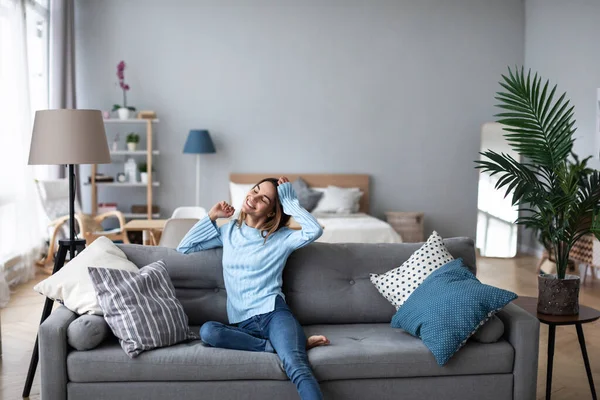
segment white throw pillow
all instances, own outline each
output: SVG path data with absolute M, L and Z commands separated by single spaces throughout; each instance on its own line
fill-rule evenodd
M 363 192 L 358 188 L 343 188 L 335 186 L 329 186 L 326 188 L 315 188 L 313 189 L 325 193 L 313 211 L 315 213 L 330 213 L 347 214 L 359 212 L 359 201 L 363 194 Z
M 96 293 L 88 272 L 88 267 L 99 267 L 123 270 L 133 272 L 139 272 L 138 267 L 127 259 L 126 255 L 109 239 L 105 237 L 99 237 L 72 260 L 66 264 L 55 274 L 37 284 L 33 289 L 46 297 L 59 301 L 68 309 L 78 314 L 90 314 L 103 315 L 102 310 L 96 297 Z
M 244 201 L 248 193 L 256 184 L 239 184 L 230 182 L 229 187 L 230 185 L 230 195 L 231 205 L 235 208 L 235 212 L 233 218 L 236 218 L 239 214 Z
M 413 253 L 410 258 L 399 267 L 380 275 L 376 274 L 370 274 L 370 280 L 384 297 L 393 305 L 398 309 L 408 298 L 414 291 L 433 271 L 446 264 L 454 259 L 446 248 L 440 235 L 434 231 L 423 246 Z

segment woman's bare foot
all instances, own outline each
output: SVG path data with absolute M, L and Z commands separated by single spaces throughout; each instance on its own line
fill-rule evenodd
M 325 336 L 321 335 L 315 335 L 311 336 L 307 339 L 306 350 L 309 350 L 315 347 L 330 344 L 330 342 Z

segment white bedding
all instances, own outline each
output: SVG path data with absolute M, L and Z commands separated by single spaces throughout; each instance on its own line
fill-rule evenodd
M 400 236 L 388 223 L 363 213 L 355 213 L 357 214 L 339 215 L 334 215 L 314 214 L 318 221 L 324 227 L 323 234 L 316 242 L 337 243 L 401 243 L 402 241 Z

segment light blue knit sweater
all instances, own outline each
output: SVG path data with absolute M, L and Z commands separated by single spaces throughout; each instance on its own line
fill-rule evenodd
M 233 324 L 243 321 L 253 316 L 273 311 L 277 294 L 282 296 L 282 274 L 287 258 L 293 251 L 318 239 L 322 233 L 322 228 L 316 219 L 307 211 L 301 207 L 290 182 L 278 186 L 277 190 L 285 213 L 292 216 L 301 226 L 302 230 L 294 230 L 284 227 L 270 235 L 265 244 L 260 231 L 243 223 L 239 228 L 234 220 L 218 228 L 208 216 L 201 220 L 188 232 L 176 250 L 185 254 L 217 247 L 223 247 L 223 257 L 222 261 L 225 286 L 227 293 L 227 310 L 229 322 Z

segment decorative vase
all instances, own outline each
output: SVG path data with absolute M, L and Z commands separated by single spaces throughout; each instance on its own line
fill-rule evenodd
M 141 172 L 140 175 L 141 183 L 147 184 L 148 182 L 148 173 L 146 172 Z
M 127 147 L 129 151 L 136 151 L 137 145 L 137 143 L 133 142 L 127 142 Z
M 125 120 L 129 119 L 130 114 L 130 110 L 127 108 L 122 107 L 122 108 L 117 109 L 118 115 L 120 120 Z
M 137 183 L 137 174 L 138 168 L 137 164 L 133 158 L 129 158 L 125 164 L 124 166 L 125 172 L 125 174 L 129 183 Z
M 575 275 L 565 275 L 565 279 L 558 279 L 556 274 L 542 274 L 538 276 L 538 304 L 537 309 L 539 313 L 553 315 L 575 315 L 579 313 L 579 299 L 580 277 Z

